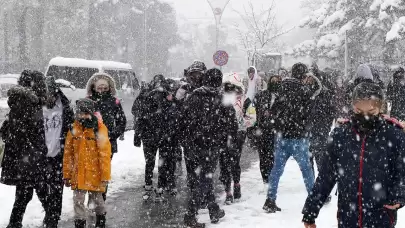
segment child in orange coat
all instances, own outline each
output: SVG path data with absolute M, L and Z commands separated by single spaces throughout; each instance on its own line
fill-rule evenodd
M 108 136 L 108 131 L 101 118 L 96 116 L 95 109 L 95 103 L 91 100 L 87 98 L 76 101 L 76 119 L 72 128 L 67 135 L 64 152 L 63 167 L 63 174 L 66 187 L 71 187 L 74 191 L 73 202 L 74 200 L 75 223 L 76 228 L 86 228 L 86 209 L 84 204 L 86 192 L 89 194 L 89 205 L 94 204 L 97 218 L 96 223 L 96 228 L 104 228 L 106 220 L 106 212 L 103 199 L 102 194 L 106 190 L 106 186 L 111 178 L 111 146 Z

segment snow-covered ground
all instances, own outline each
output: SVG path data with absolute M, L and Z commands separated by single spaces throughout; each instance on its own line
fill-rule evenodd
M 222 206 L 226 212 L 226 217 L 220 223 L 221 228 L 233 228 L 237 227 L 244 228 L 263 228 L 267 227 L 298 228 L 304 227 L 301 222 L 302 216 L 301 212 L 307 195 L 300 170 L 297 164 L 294 160 L 289 160 L 287 164 L 279 185 L 277 205 L 283 210 L 275 214 L 268 214 L 263 211 L 262 207 L 265 201 L 267 191 L 262 184 L 258 162 L 254 166 L 246 172 L 242 173 L 241 181 L 242 191 L 242 201 L 229 206 Z M 317 220 L 317 226 L 323 228 L 333 228 L 338 227 L 336 218 L 337 206 L 337 198 L 334 194 L 335 190 L 333 192 L 333 199 L 331 203 L 323 207 Z M 405 210 L 401 210 L 398 215 L 398 223 L 396 227 L 405 227 Z M 208 210 L 200 215 L 200 220 L 205 223 L 209 224 Z M 208 225 L 208 227 L 218 227 L 215 225 Z M 220 201 L 224 202 L 224 195 Z
M 302 219 L 301 210 L 306 197 L 306 193 L 301 174 L 298 166 L 294 160 L 289 160 L 286 167 L 279 186 L 278 204 L 284 211 L 274 214 L 267 214 L 262 209 L 266 196 L 266 190 L 262 183 L 258 163 L 254 164 L 250 169 L 242 174 L 241 182 L 242 184 L 242 201 L 229 206 L 222 206 L 226 212 L 226 216 L 219 225 L 210 225 L 207 211 L 200 212 L 200 221 L 207 223 L 209 227 L 234 228 L 240 227 L 247 228 L 278 227 L 299 228 L 303 227 L 301 220 Z M 132 143 L 133 132 L 126 132 L 124 141 L 119 141 L 119 153 L 115 155 L 113 160 L 112 175 L 112 182 L 109 189 L 109 194 L 120 191 L 128 187 L 136 180 L 143 177 L 144 167 L 144 158 L 142 150 L 133 146 Z M 0 227 L 6 227 L 14 200 L 14 192 L 15 188 L 0 184 Z M 42 223 L 43 215 L 42 206 L 34 193 L 34 199 L 29 203 L 26 214 L 24 218 L 24 227 L 37 227 Z M 327 228 L 333 228 L 337 227 L 336 215 L 337 207 L 335 195 L 331 203 L 323 208 L 317 222 L 318 227 Z M 62 219 L 64 220 L 72 217 L 73 212 L 72 197 L 72 190 L 65 188 L 63 203 L 63 212 Z M 405 227 L 405 210 L 400 211 L 397 227 Z M 220 200 L 224 202 L 224 195 Z
M 118 141 L 119 153 L 115 154 L 112 164 L 112 180 L 109 189 L 109 194 L 112 194 L 128 187 L 133 183 L 136 178 L 140 178 L 143 174 L 145 161 L 142 149 L 133 147 L 133 132 L 126 132 L 124 141 Z M 0 227 L 6 227 L 12 208 L 15 197 L 15 187 L 7 186 L 0 183 Z M 34 198 L 29 204 L 27 208 L 23 223 L 25 227 L 37 227 L 42 224 L 44 213 L 40 202 L 34 193 Z M 69 188 L 65 188 L 64 191 L 62 215 L 62 220 L 64 220 L 72 217 L 73 213 L 73 193 Z

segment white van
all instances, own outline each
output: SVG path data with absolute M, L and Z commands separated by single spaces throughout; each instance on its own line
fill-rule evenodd
M 112 76 L 116 83 L 117 95 L 120 99 L 127 118 L 128 126 L 133 124 L 133 117 L 131 113 L 131 109 L 134 101 L 139 92 L 140 87 L 139 82 L 130 64 L 110 61 L 101 61 L 81 59 L 57 57 L 50 60 L 45 75 L 48 76 L 53 76 L 55 79 L 64 80 L 73 84 L 76 89 L 66 88 L 62 89 L 65 94 L 71 101 L 72 105 L 74 105 L 76 100 L 87 96 L 86 86 L 87 82 L 93 74 L 100 72 L 101 73 L 106 73 Z

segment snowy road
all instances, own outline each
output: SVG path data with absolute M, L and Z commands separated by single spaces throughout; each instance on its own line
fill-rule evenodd
M 151 203 L 144 203 L 142 199 L 143 185 L 144 159 L 142 150 L 132 146 L 132 132 L 127 132 L 125 141 L 119 141 L 119 153 L 114 156 L 112 173 L 113 181 L 110 186 L 109 196 L 107 202 L 108 212 L 107 216 L 109 228 L 152 228 L 175 227 L 180 228 L 185 210 L 187 190 L 184 176 L 178 179 L 179 193 L 176 199 L 171 199 L 167 202 L 159 204 Z M 242 188 L 242 201 L 230 206 L 222 206 L 226 212 L 226 216 L 218 226 L 209 224 L 208 211 L 200 211 L 200 221 L 207 223 L 209 227 L 234 228 L 264 228 L 269 227 L 292 228 L 302 228 L 301 217 L 301 210 L 306 197 L 306 193 L 301 174 L 297 164 L 292 159 L 288 162 L 279 187 L 278 205 L 284 210 L 276 214 L 265 214 L 262 209 L 266 196 L 266 191 L 262 184 L 257 161 L 257 153 L 245 150 L 241 159 L 243 171 L 241 180 Z M 0 184 L 0 227 L 6 227 L 14 199 L 14 188 Z M 23 228 L 40 227 L 43 217 L 42 208 L 36 196 L 28 206 Z M 317 221 L 320 228 L 336 228 L 336 199 L 335 195 L 331 203 L 323 208 Z M 72 196 L 72 190 L 65 188 L 62 220 L 60 224 L 60 228 L 68 228 L 73 227 L 72 217 L 73 213 Z M 397 227 L 405 227 L 405 209 L 399 212 L 399 219 Z M 217 180 L 217 194 L 222 205 L 224 197 L 221 191 L 222 187 Z

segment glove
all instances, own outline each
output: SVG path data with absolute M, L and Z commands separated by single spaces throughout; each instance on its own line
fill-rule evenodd
M 141 141 L 142 141 L 140 136 L 135 134 L 134 137 L 134 146 L 137 147 L 141 147 Z
M 64 179 L 64 185 L 67 187 L 71 187 L 70 179 Z

